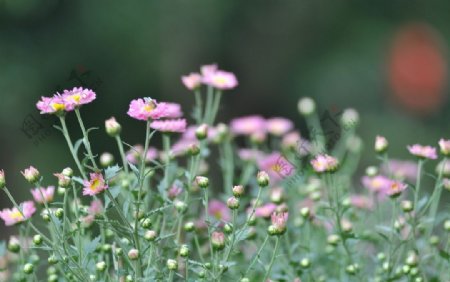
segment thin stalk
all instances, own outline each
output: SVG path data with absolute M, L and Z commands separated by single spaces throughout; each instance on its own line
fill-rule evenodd
M 279 244 L 279 236 L 277 236 L 276 239 L 275 247 L 273 252 L 271 260 L 268 268 L 266 272 L 263 280 L 261 281 L 267 281 L 267 280 L 269 276 L 274 263 L 275 258 L 278 250 Z
M 65 138 L 68 145 L 69 149 L 76 164 L 83 178 L 83 179 L 87 179 L 85 171 L 79 160 L 79 159 L 76 153 L 68 131 L 64 116 L 59 116 L 62 128 L 62 132 Z
M 222 91 L 218 90 L 217 91 L 214 97 L 213 96 L 214 100 L 212 106 L 211 113 L 209 119 L 208 124 L 213 125 L 218 112 L 219 107 L 221 98 L 222 96 Z
M 201 96 L 200 90 L 198 89 L 197 88 L 194 92 L 195 96 L 196 108 L 196 112 L 197 116 L 195 117 L 197 124 L 200 124 L 203 118 L 203 102 Z
M 122 141 L 120 135 L 118 135 L 115 137 L 116 143 L 117 141 L 117 146 L 118 146 L 122 161 L 124 170 L 127 175 L 129 174 L 129 167 L 126 158 L 124 150 Z
M 214 90 L 212 86 L 208 86 L 207 89 L 206 98 L 206 102 L 203 119 L 203 123 L 206 123 L 210 125 L 209 120 L 210 120 L 211 112 L 213 104 L 213 100 Z
M 443 160 L 442 164 L 443 164 L 439 171 L 437 180 L 436 180 L 432 197 L 431 196 L 432 202 L 432 204 L 430 210 L 430 217 L 432 220 L 430 228 L 428 232 L 428 237 L 430 236 L 432 232 L 435 225 L 436 217 L 442 192 L 442 184 L 441 184 L 443 173 L 447 163 L 447 159 L 446 156 Z
M 88 137 L 88 135 L 83 122 L 80 114 L 79 109 L 76 108 L 75 111 L 79 124 L 83 134 L 83 142 L 88 154 L 88 158 L 90 159 L 93 166 L 97 171 L 98 169 L 97 165 L 96 163 L 92 152 L 90 143 Z
M 256 260 L 260 257 L 261 253 L 265 246 L 269 238 L 269 235 L 267 235 L 264 240 L 258 251 L 255 256 L 252 260 L 250 264 L 246 270 L 244 274 L 244 277 L 246 277 L 253 266 L 256 262 Z

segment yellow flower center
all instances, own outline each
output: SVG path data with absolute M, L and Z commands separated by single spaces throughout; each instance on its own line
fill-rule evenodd
M 52 103 L 51 105 L 54 110 L 57 111 L 61 111 L 65 109 L 65 105 L 62 103 Z
M 218 76 L 220 77 L 216 77 L 214 78 L 214 82 L 219 85 L 222 85 L 226 83 L 227 81 L 224 77 Z
M 75 94 L 74 94 L 69 97 L 74 101 L 74 102 L 79 103 L 81 99 L 81 94 L 79 93 Z
M 19 211 L 13 211 L 10 215 L 12 219 L 20 221 L 23 220 L 24 217 L 23 216 L 21 212 Z
M 282 168 L 280 164 L 276 163 L 278 164 L 275 164 L 271 166 L 272 170 L 276 172 L 280 172 Z
M 92 191 L 96 191 L 100 185 L 101 184 L 99 179 L 94 179 L 96 180 L 93 180 L 91 185 L 90 188 Z
M 214 213 L 215 218 L 219 220 L 222 218 L 222 213 L 218 211 Z

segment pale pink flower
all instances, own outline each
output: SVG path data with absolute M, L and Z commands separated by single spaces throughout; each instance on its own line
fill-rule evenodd
M 255 211 L 255 216 L 258 217 L 267 218 L 271 216 L 275 211 L 277 209 L 277 205 L 273 203 L 268 203 L 256 208 Z M 251 212 L 251 209 L 249 209 L 249 212 Z
M 393 175 L 395 179 L 396 178 L 402 180 L 407 180 L 413 182 L 416 180 L 417 176 L 418 167 L 416 162 L 391 159 L 392 160 L 389 160 L 388 164 L 383 164 L 381 168 L 382 173 L 385 175 Z
M 35 213 L 36 209 L 33 202 L 31 201 L 27 201 L 20 204 L 20 208 L 22 212 L 15 207 L 11 209 L 4 209 L 0 212 L 0 216 L 4 221 L 6 226 L 10 226 L 24 221 L 28 219 Z
M 225 203 L 222 202 L 218 200 L 212 200 L 209 202 L 208 209 L 208 214 L 212 216 L 219 221 L 223 221 L 227 222 L 230 221 L 231 217 L 230 211 Z
M 176 103 L 164 102 L 160 102 L 159 104 L 158 102 L 156 109 L 154 110 L 155 114 L 159 115 L 159 118 L 169 118 L 173 119 L 174 118 L 179 118 L 183 116 L 183 113 L 181 109 L 181 105 Z
M 350 201 L 351 205 L 357 208 L 362 209 L 372 210 L 374 205 L 373 200 L 370 198 L 366 196 L 362 195 L 353 195 L 350 197 Z
M 205 65 L 201 66 L 201 73 L 202 77 L 206 77 L 210 76 L 215 73 L 218 69 L 218 68 L 217 64 L 211 64 L 209 65 Z
M 266 120 L 262 117 L 257 115 L 253 115 L 251 116 L 247 116 L 233 119 L 230 123 L 230 129 L 233 134 L 240 135 L 251 135 L 255 133 L 259 133 L 263 132 L 264 133 L 267 131 L 266 126 Z
M 233 73 L 220 70 L 211 73 L 206 76 L 203 77 L 203 83 L 204 83 L 218 89 L 223 90 L 227 90 L 235 88 L 238 84 L 237 78 L 236 77 Z
M 103 205 L 101 201 L 97 199 L 92 201 L 91 201 L 90 205 L 88 209 L 88 213 L 91 215 L 95 215 L 94 216 L 102 213 L 103 209 Z
M 108 186 L 105 181 L 102 174 L 100 173 L 90 173 L 90 180 L 85 180 L 83 184 L 84 185 L 83 194 L 84 195 L 88 195 L 93 196 L 100 193 L 108 188 Z
M 433 159 L 437 159 L 437 157 L 436 148 L 429 146 L 424 146 L 417 144 L 413 144 L 415 145 L 409 146 L 407 147 L 409 151 L 411 154 L 420 158 Z
M 398 196 L 407 188 L 407 184 L 401 182 L 397 180 L 391 180 L 389 184 L 384 190 L 383 192 L 387 195 L 391 197 L 396 197 Z
M 214 248 L 218 250 L 222 250 L 225 246 L 225 237 L 224 233 L 214 231 L 216 232 L 212 232 L 211 237 L 211 243 Z
M 274 152 L 258 161 L 258 169 L 265 171 L 269 174 L 270 178 L 274 183 L 281 180 L 293 175 L 295 171 L 295 167 L 285 158 L 278 152 Z
M 252 149 L 244 148 L 238 150 L 238 155 L 241 160 L 246 161 L 258 161 L 264 157 L 264 153 L 261 151 L 256 149 Z
M 133 149 L 128 150 L 126 153 L 126 157 L 127 161 L 133 164 L 139 164 L 144 151 L 144 147 L 141 145 L 137 145 L 133 146 Z M 159 153 L 157 149 L 153 147 L 149 147 L 146 155 L 145 162 L 148 163 L 158 158 Z
M 443 181 L 443 186 L 445 189 L 450 191 L 450 179 L 446 178 L 444 178 Z
M 87 104 L 91 102 L 96 99 L 96 93 L 93 91 L 89 89 L 85 89 L 81 87 L 77 88 L 78 87 L 75 87 L 71 90 L 64 90 L 63 94 L 62 95 L 65 106 L 65 111 L 70 111 L 82 105 Z
M 338 160 L 335 158 L 326 154 L 322 154 L 324 155 L 320 155 L 316 156 L 312 161 L 311 159 L 311 164 L 314 170 L 319 173 L 326 172 L 331 172 L 336 170 L 339 164 Z
M 140 120 L 146 121 L 150 119 L 154 120 L 162 117 L 166 113 L 162 108 L 158 109 L 158 104 L 156 100 L 147 97 L 145 98 L 141 98 L 133 100 L 130 103 L 129 109 L 127 113 L 130 117 Z
M 40 176 L 40 174 L 38 170 L 32 166 L 31 166 L 28 168 L 24 169 L 24 171 L 21 171 L 21 172 L 24 177 L 28 182 L 33 183 L 39 180 Z
M 281 136 L 289 132 L 294 126 L 293 122 L 288 119 L 281 117 L 273 117 L 275 118 L 271 118 L 266 121 L 267 131 L 271 134 L 277 136 Z
M 52 202 L 54 197 L 55 187 L 53 186 L 48 186 L 47 188 L 43 187 L 32 189 L 31 192 L 34 199 L 37 203 L 43 204 L 44 202 L 48 203 Z
M 286 229 L 286 226 L 288 218 L 288 214 L 287 212 L 283 212 L 279 213 L 278 212 L 274 212 L 273 214 L 272 212 L 271 219 L 272 225 L 274 226 L 278 233 L 284 233 Z
M 185 131 L 187 126 L 186 120 L 184 119 L 172 119 L 170 120 L 163 120 L 153 121 L 150 125 L 150 127 L 156 130 L 163 132 L 176 132 L 181 133 Z
M 181 77 L 182 82 L 185 86 L 187 88 L 190 90 L 193 90 L 199 87 L 201 87 L 200 86 L 202 82 L 202 76 L 198 73 L 190 73 L 189 75 L 183 76 Z
M 174 199 L 183 191 L 183 189 L 177 185 L 171 185 L 173 186 L 169 189 L 168 194 L 169 199 L 173 200 Z
M 391 180 L 388 178 L 382 175 L 378 175 L 372 177 L 366 176 L 362 177 L 362 182 L 364 187 L 375 193 L 382 193 L 389 185 Z
M 65 104 L 63 99 L 61 95 L 60 94 L 56 94 L 52 97 L 41 97 L 41 100 L 37 102 L 36 106 L 40 111 L 41 114 L 48 114 L 59 113 L 63 111 L 65 111 Z
M 190 140 L 182 138 L 172 145 L 171 150 L 170 150 L 174 157 L 175 156 L 181 156 L 187 153 L 190 147 L 195 145 L 196 146 L 198 147 L 199 146 L 199 142 L 195 140 Z
M 450 139 L 446 140 L 445 141 L 442 137 L 439 141 L 440 150 L 442 154 L 446 156 L 450 156 Z
M 290 132 L 284 135 L 281 143 L 284 148 L 294 149 L 297 147 L 301 140 L 301 136 L 299 132 L 297 131 L 292 131 L 294 132 Z

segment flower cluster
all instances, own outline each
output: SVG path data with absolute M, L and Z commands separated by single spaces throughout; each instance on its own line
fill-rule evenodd
M 52 114 L 73 111 L 73 110 L 91 102 L 96 99 L 96 93 L 89 89 L 85 89 L 81 87 L 75 87 L 71 90 L 66 90 L 62 93 L 57 93 L 50 97 L 42 97 L 40 101 L 36 105 L 42 114 Z

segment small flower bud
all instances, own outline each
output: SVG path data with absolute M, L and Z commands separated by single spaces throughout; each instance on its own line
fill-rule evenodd
M 225 235 L 221 232 L 213 232 L 211 235 L 211 241 L 212 247 L 216 250 L 223 250 L 225 246 Z
M 192 144 L 190 145 L 189 145 L 188 149 L 188 153 L 192 156 L 196 156 L 200 153 L 200 149 L 197 144 Z
M 125 279 L 126 281 L 127 282 L 134 282 L 134 279 L 132 275 L 127 275 Z
M 340 237 L 336 234 L 332 234 L 328 236 L 327 240 L 328 244 L 333 245 L 331 246 L 336 246 L 340 241 Z
M 62 174 L 68 177 L 72 177 L 73 176 L 73 172 L 72 168 L 68 167 L 67 167 L 63 169 Z
M 24 177 L 29 183 L 33 184 L 40 180 L 40 174 L 38 170 L 32 166 L 30 166 L 30 167 L 21 172 Z
M 248 217 L 247 221 L 249 226 L 253 226 L 256 225 L 256 216 L 254 214 L 250 217 Z
M 438 165 L 436 167 L 436 174 L 438 174 L 438 176 L 441 172 L 443 176 L 448 177 L 450 176 L 450 160 L 446 159 L 445 159 L 438 163 Z
M 110 166 L 114 164 L 114 157 L 111 153 L 107 152 L 105 152 L 100 155 L 100 165 L 105 168 Z
M 50 265 L 54 265 L 59 262 L 58 261 L 58 260 L 56 256 L 54 255 L 50 255 L 52 256 L 48 257 L 48 262 Z
M 178 266 L 178 262 L 176 260 L 172 259 L 168 259 L 166 264 L 168 269 L 171 270 L 177 270 Z
M 241 185 L 237 185 L 232 188 L 233 197 L 234 196 L 238 198 L 241 197 L 244 193 L 244 187 Z
M 188 257 L 189 253 L 189 249 L 187 245 L 182 245 L 180 248 L 179 253 L 181 257 Z
M 94 281 L 98 280 L 97 279 L 96 275 L 92 274 L 89 275 L 89 280 L 94 282 Z
M 102 247 L 102 251 L 106 253 L 111 251 L 112 246 L 109 244 L 103 244 Z
M 2 189 L 6 186 L 6 182 L 4 172 L 3 170 L 0 170 L 0 189 Z
M 378 173 L 378 168 L 374 166 L 369 166 L 367 167 L 365 172 L 367 176 L 372 177 L 376 176 Z
M 106 120 L 105 123 L 105 128 L 106 132 L 109 136 L 114 137 L 119 135 L 121 131 L 121 126 L 116 120 L 114 117 L 110 117 L 112 118 Z
M 434 235 L 429 238 L 429 243 L 433 246 L 437 246 L 439 243 L 439 237 L 438 237 Z
M 229 223 L 226 223 L 223 228 L 225 233 L 227 234 L 231 234 L 233 231 L 233 225 Z
M 342 125 L 344 128 L 344 130 L 347 130 L 351 128 L 355 128 L 358 125 L 359 121 L 359 113 L 354 109 L 350 108 L 345 110 L 344 111 L 342 114 L 341 121 Z
M 41 245 L 43 241 L 43 239 L 41 235 L 37 234 L 35 235 L 34 235 L 33 239 L 33 243 L 37 246 Z
M 381 252 L 377 254 L 377 259 L 380 261 L 382 261 L 386 259 L 386 257 L 384 253 Z
M 409 265 L 403 265 L 402 267 L 402 271 L 404 274 L 408 274 L 409 273 L 411 268 L 410 267 Z
M 228 266 L 221 264 L 219 264 L 219 268 L 220 272 L 224 273 L 224 272 L 228 271 Z
M 207 262 L 208 263 L 204 263 L 204 268 L 209 269 L 213 268 L 212 267 L 211 263 Z
M 444 223 L 444 228 L 446 231 L 450 231 L 450 220 L 446 220 Z
M 341 227 L 343 232 L 350 233 L 353 229 L 353 227 L 350 221 L 344 219 L 344 220 L 341 221 Z
M 416 267 L 414 267 L 410 269 L 410 275 L 413 276 L 417 276 L 419 273 L 419 269 Z
M 123 249 L 121 248 L 116 248 L 115 251 L 116 256 L 122 256 L 123 254 Z
M 58 277 L 56 274 L 51 274 L 50 276 L 49 274 L 47 281 L 50 282 L 57 282 L 59 278 Z
M 96 263 L 96 270 L 100 272 L 101 272 L 105 271 L 106 267 L 106 263 L 103 261 Z
M 174 203 L 174 205 L 176 209 L 179 213 L 184 213 L 187 209 L 188 208 L 186 203 L 182 201 L 179 200 L 175 200 Z
M 305 98 L 301 98 L 298 103 L 298 110 L 300 114 L 304 116 L 308 116 L 315 112 L 316 106 L 314 100 L 308 97 L 303 97 Z
M 411 267 L 417 266 L 419 259 L 417 255 L 414 251 L 410 251 L 412 252 L 409 252 L 405 262 L 407 262 L 405 263 Z
M 139 251 L 136 249 L 131 249 L 128 253 L 128 258 L 131 260 L 137 260 L 139 257 Z
M 47 271 L 47 275 L 57 274 L 55 273 L 57 273 L 57 269 L 55 267 L 51 266 L 49 267 L 48 267 Z
M 388 142 L 386 138 L 382 136 L 376 136 L 375 144 L 374 146 L 375 152 L 380 153 L 384 153 L 388 148 L 389 143 Z
M 310 260 L 306 258 L 303 258 L 300 262 L 301 267 L 304 268 L 309 268 L 310 266 Z
M 8 250 L 13 253 L 18 253 L 20 250 L 20 244 L 19 240 L 15 237 L 11 237 L 8 243 Z
M 184 226 L 184 230 L 187 232 L 191 232 L 195 230 L 195 225 L 194 223 L 190 221 L 191 222 L 186 222 Z
M 57 210 L 56 208 L 55 215 L 56 217 L 60 219 L 62 218 L 64 214 L 64 210 L 62 208 L 58 208 Z
M 257 182 L 260 187 L 265 187 L 269 185 L 270 179 L 269 175 L 264 171 L 259 171 L 257 175 Z
M 58 179 L 58 186 L 64 188 L 66 188 L 70 186 L 71 182 L 71 178 L 62 173 L 56 173 L 54 174 Z
M 284 194 L 283 196 L 283 191 L 282 189 L 278 187 L 278 188 L 271 189 L 270 194 L 270 199 L 273 203 L 280 204 L 283 200 Z
M 250 282 L 250 279 L 246 277 L 242 277 L 244 278 L 241 278 L 240 282 Z
M 29 274 L 33 273 L 34 269 L 34 268 L 33 264 L 29 263 L 26 263 L 24 266 L 23 270 L 25 274 Z
M 198 274 L 199 278 L 205 278 L 206 276 L 206 272 L 203 270 L 199 271 Z
M 207 124 L 203 124 L 199 126 L 198 126 L 195 131 L 195 134 L 198 140 L 204 140 L 208 135 L 208 126 Z
M 227 201 L 227 205 L 229 209 L 234 210 L 239 208 L 240 204 L 239 199 L 234 197 L 230 197 Z
M 401 207 L 404 212 L 410 212 L 412 211 L 414 207 L 413 208 L 413 204 L 412 202 L 408 200 L 405 200 L 401 202 Z
M 130 243 L 129 239 L 125 238 L 121 238 L 121 243 L 124 245 L 129 245 Z
M 207 177 L 201 176 L 196 176 L 195 181 L 200 188 L 208 188 L 209 184 L 209 179 Z
M 351 275 L 352 275 L 356 274 L 357 270 L 358 269 L 354 266 L 356 265 L 350 264 L 352 265 L 348 265 L 346 268 L 346 272 Z
M 270 225 L 267 230 L 267 231 L 270 236 L 273 236 L 278 235 L 278 232 L 275 226 L 274 225 Z
M 148 230 L 145 234 L 144 236 L 145 240 L 152 242 L 153 241 L 157 238 L 157 232 L 153 230 Z
M 146 218 L 141 221 L 141 226 L 145 229 L 150 229 L 152 225 L 152 222 L 150 218 Z
M 305 218 L 309 218 L 310 214 L 310 209 L 308 207 L 304 207 L 300 209 L 300 215 Z

